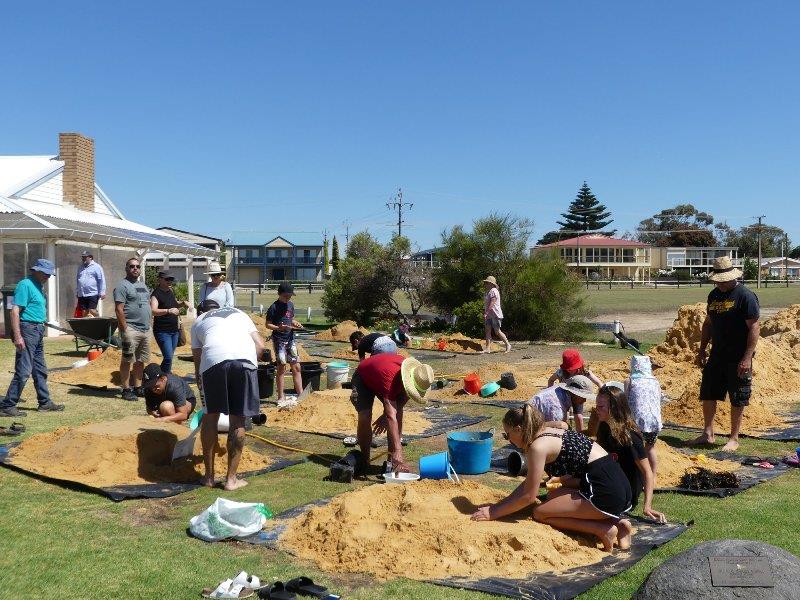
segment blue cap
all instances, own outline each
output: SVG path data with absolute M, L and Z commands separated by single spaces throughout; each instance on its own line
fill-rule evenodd
M 41 272 L 49 276 L 53 276 L 55 273 L 55 267 L 53 263 L 49 260 L 40 258 L 36 262 L 30 269 Z

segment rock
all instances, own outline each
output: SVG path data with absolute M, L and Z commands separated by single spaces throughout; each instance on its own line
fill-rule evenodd
M 745 540 L 717 540 L 699 544 L 673 557 L 654 569 L 634 595 L 634 600 L 672 600 L 679 598 L 698 600 L 800 600 L 800 559 L 782 549 L 760 542 Z M 774 579 L 774 587 L 712 587 L 708 557 L 763 557 L 768 559 Z

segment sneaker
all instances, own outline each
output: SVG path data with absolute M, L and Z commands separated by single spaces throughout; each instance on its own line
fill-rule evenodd
M 134 388 L 133 389 L 133 390 L 136 396 L 140 398 L 144 398 L 144 391 L 143 386 L 138 386 Z
M 124 388 L 121 395 L 123 400 L 132 401 L 137 401 L 137 397 L 135 393 L 133 388 Z
M 61 404 L 57 404 L 51 401 L 45 404 L 39 405 L 38 411 L 43 412 L 56 412 L 65 410 L 65 405 Z
M 20 410 L 14 406 L 11 407 L 0 409 L 0 417 L 23 417 L 27 416 L 27 413 Z

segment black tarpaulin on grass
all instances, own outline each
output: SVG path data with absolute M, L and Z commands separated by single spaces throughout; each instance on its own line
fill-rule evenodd
M 739 433 L 740 437 L 755 439 L 760 439 L 774 441 L 800 441 L 800 421 L 790 422 L 785 427 L 772 429 L 763 433 L 755 434 L 749 434 Z M 703 429 L 699 427 L 685 426 L 672 423 L 664 423 L 664 428 L 695 433 L 702 433 Z
M 6 445 L 0 445 L 0 464 L 19 472 L 47 481 L 62 485 L 66 484 L 81 489 L 104 495 L 116 502 L 128 499 L 145 498 L 164 498 L 173 496 L 200 488 L 202 484 L 196 483 L 173 483 L 167 482 L 144 484 L 97 487 L 66 479 L 49 477 L 15 465 L 8 451 L 20 443 L 16 442 Z M 305 462 L 305 458 L 299 459 L 279 459 L 263 469 L 241 473 L 240 476 L 245 477 L 260 475 Z
M 512 598 L 538 600 L 570 600 L 610 577 L 620 574 L 635 564 L 652 550 L 674 539 L 688 529 L 689 524 L 657 524 L 631 516 L 635 529 L 632 546 L 629 551 L 618 551 L 593 564 L 575 568 L 562 573 L 537 573 L 523 579 L 493 578 L 473 579 L 463 578 L 429 579 L 428 583 L 454 588 L 479 591 Z M 288 525 L 288 521 L 301 515 L 311 508 L 327 504 L 333 498 L 328 498 L 283 512 L 275 517 L 277 523 L 271 528 L 239 541 L 266 546 L 273 549 L 288 551 L 281 547 L 279 539 Z

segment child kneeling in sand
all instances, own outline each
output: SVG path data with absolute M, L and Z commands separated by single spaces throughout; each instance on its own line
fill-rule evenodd
M 160 420 L 181 423 L 188 419 L 196 407 L 196 397 L 184 379 L 171 373 L 164 373 L 158 363 L 151 363 L 143 370 L 143 381 L 144 395 L 147 412 Z
M 568 414 L 571 409 L 575 419 L 575 429 L 579 432 L 583 432 L 584 428 L 583 417 L 583 407 L 587 399 L 594 398 L 595 394 L 594 388 L 590 380 L 586 376 L 576 375 L 562 383 L 545 388 L 532 397 L 528 402 L 543 414 L 546 423 L 550 426 L 564 429 L 568 427 Z
M 509 410 L 503 418 L 504 435 L 511 443 L 525 452 L 529 467 L 525 481 L 506 498 L 498 503 L 478 507 L 471 517 L 475 521 L 495 520 L 522 510 L 536 503 L 540 485 L 544 472 L 553 477 L 560 477 L 562 487 L 551 491 L 544 502 L 535 507 L 533 513 L 534 519 L 558 529 L 595 535 L 602 544 L 604 550 L 610 552 L 616 544 L 622 549 L 628 549 L 631 544 L 632 529 L 630 521 L 621 517 L 631 506 L 631 490 L 627 479 L 619 466 L 605 450 L 589 438 L 578 432 L 547 427 L 542 413 L 527 403 L 523 407 Z

